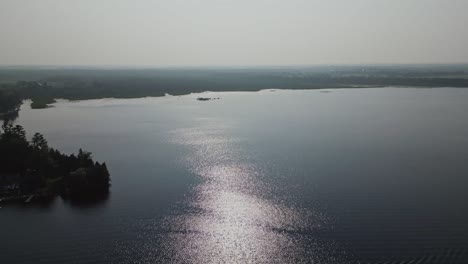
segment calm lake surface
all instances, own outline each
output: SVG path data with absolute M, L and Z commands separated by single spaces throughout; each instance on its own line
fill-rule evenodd
M 67 153 L 76 152 L 81 147 L 94 153 L 96 160 L 107 162 L 112 178 L 111 196 L 107 200 L 91 204 L 71 204 L 58 199 L 49 204 L 4 206 L 0 210 L 0 263 L 344 263 L 455 263 L 468 263 L 468 89 L 449 89 L 378 88 L 374 89 L 351 89 L 296 91 L 275 91 L 192 94 L 187 96 L 134 99 L 108 99 L 73 102 L 59 101 L 52 109 L 32 110 L 24 104 L 17 122 L 25 127 L 30 137 L 36 131 L 44 134 L 52 146 Z M 195 100 L 199 96 L 221 98 L 204 102 Z

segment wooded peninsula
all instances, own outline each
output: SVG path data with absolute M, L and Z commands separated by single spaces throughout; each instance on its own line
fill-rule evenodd
M 41 199 L 59 196 L 63 198 L 77 201 L 82 200 L 90 200 L 108 195 L 110 186 L 110 176 L 106 164 L 95 162 L 92 158 L 92 154 L 80 149 L 77 155 L 66 155 L 55 149 L 49 147 L 47 141 L 41 133 L 35 133 L 31 140 L 27 141 L 26 132 L 22 126 L 16 125 L 9 121 L 5 121 L 1 127 L 0 136 L 0 202 L 23 201 L 29 202 L 34 199 Z

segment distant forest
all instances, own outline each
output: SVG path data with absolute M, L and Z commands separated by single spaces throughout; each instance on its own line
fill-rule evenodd
M 0 113 L 12 111 L 18 107 L 18 102 L 22 99 L 33 99 L 33 108 L 42 108 L 53 102 L 55 98 L 60 98 L 72 100 L 93 99 L 110 97 L 119 98 L 134 98 L 150 96 L 181 95 L 206 91 L 255 91 L 272 88 L 279 89 L 305 89 L 371 87 L 398 86 L 407 87 L 468 87 L 468 65 L 391 65 L 369 66 L 317 66 L 254 68 L 197 68 L 123 69 L 85 68 L 9 67 L 0 67 Z

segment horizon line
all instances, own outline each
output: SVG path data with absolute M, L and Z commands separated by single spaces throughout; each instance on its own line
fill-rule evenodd
M 433 66 L 468 66 L 468 62 L 432 62 L 428 63 L 340 63 L 332 64 L 334 63 L 312 64 L 181 64 L 173 65 L 169 64 L 165 65 L 152 65 L 120 64 L 115 65 L 101 64 L 0 64 L 0 68 L 42 68 L 65 69 L 144 69 L 166 69 L 189 68 L 280 68 L 303 67 L 317 67 L 348 66 L 352 66 L 356 67 L 361 66 Z

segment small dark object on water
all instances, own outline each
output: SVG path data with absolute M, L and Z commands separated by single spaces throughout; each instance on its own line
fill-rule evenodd
M 219 97 L 217 98 L 201 97 L 198 97 L 197 100 L 199 101 L 203 101 L 216 100 L 221 99 Z

